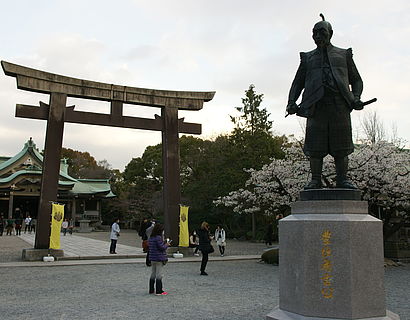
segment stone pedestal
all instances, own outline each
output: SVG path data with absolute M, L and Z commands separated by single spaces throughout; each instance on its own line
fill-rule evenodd
M 29 249 L 23 249 L 22 254 L 22 260 L 25 261 L 43 261 L 43 257 L 48 255 L 49 254 L 55 258 L 63 257 L 65 252 L 61 249 L 37 249 L 31 248 Z
M 291 205 L 291 215 L 280 220 L 279 235 L 280 251 L 279 255 L 280 281 L 279 285 L 280 297 L 279 307 L 267 315 L 267 319 L 286 320 L 297 319 L 301 320 L 328 319 L 359 319 L 376 320 L 399 319 L 397 315 L 386 311 L 384 286 L 383 247 L 382 222 L 368 214 L 368 203 L 360 200 L 360 192 L 351 190 L 340 192 L 336 189 L 330 190 L 315 190 L 301 192 L 300 200 Z
M 79 220 L 79 227 L 78 232 L 81 233 L 87 233 L 92 231 L 92 229 L 89 224 L 90 224 L 91 220 L 81 219 L 83 220 Z

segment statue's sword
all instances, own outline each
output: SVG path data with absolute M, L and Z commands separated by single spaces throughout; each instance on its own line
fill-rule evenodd
M 377 101 L 377 98 L 374 98 L 367 101 L 363 102 L 362 101 L 361 107 L 362 108 L 358 110 L 360 110 L 365 106 L 375 102 Z M 285 118 L 290 114 L 288 113 L 286 113 Z M 299 103 L 298 108 L 300 105 Z
M 361 106 L 363 107 L 372 103 L 376 102 L 377 100 L 377 98 L 374 98 L 367 101 L 363 102 L 362 102 Z

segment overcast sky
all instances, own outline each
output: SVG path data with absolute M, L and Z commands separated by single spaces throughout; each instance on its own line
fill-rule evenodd
M 254 84 L 258 93 L 264 93 L 263 105 L 271 115 L 275 134 L 302 136 L 301 121 L 295 116 L 284 118 L 288 92 L 299 63 L 299 52 L 315 49 L 310 32 L 321 11 L 332 25 L 334 32 L 332 44 L 344 48 L 352 47 L 355 61 L 364 82 L 363 101 L 377 96 L 378 102 L 368 106 L 366 110 L 375 110 L 382 119 L 388 135 L 395 126 L 400 138 L 410 141 L 410 2 L 405 0 L 385 1 L 321 1 L 229 0 L 117 1 L 95 0 L 2 1 L 2 18 L 0 22 L 0 35 L 2 46 L 0 59 L 53 73 L 101 82 L 145 88 L 196 91 L 216 91 L 215 99 L 205 104 L 201 111 L 179 112 L 186 121 L 202 123 L 202 138 L 209 138 L 232 129 L 229 116 L 235 114 L 234 107 L 241 105 L 241 99 L 250 84 Z M 133 157 L 141 156 L 146 146 L 162 142 L 159 132 L 72 124 L 65 124 L 63 146 L 81 151 L 88 151 L 98 160 L 106 159 L 113 167 L 122 170 Z M 32 137 L 41 151 L 44 145 L 46 121 L 15 118 L 15 103 L 38 105 L 39 100 L 48 103 L 48 96 L 17 90 L 15 78 L 6 76 L 0 70 L 0 156 L 12 156 L 21 149 L 25 141 Z M 109 112 L 109 103 L 88 100 L 70 99 L 68 105 L 76 104 L 76 111 Z M 151 118 L 160 113 L 160 109 L 128 105 L 124 114 Z M 364 112 L 353 111 L 352 116 L 356 136 Z

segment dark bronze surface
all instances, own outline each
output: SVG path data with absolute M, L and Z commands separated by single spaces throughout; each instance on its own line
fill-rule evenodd
M 309 189 L 321 188 L 322 158 L 329 154 L 335 159 L 337 182 L 337 187 L 352 189 L 356 187 L 347 179 L 348 157 L 353 151 L 352 131 L 350 115 L 352 110 L 361 110 L 365 104 L 373 103 L 375 99 L 364 103 L 360 100 L 363 89 L 363 82 L 353 60 L 352 49 L 343 49 L 333 46 L 330 41 L 333 34 L 332 25 L 321 16 L 323 20 L 314 25 L 312 37 L 318 48 L 308 52 L 300 53 L 300 64 L 290 89 L 288 103 L 286 108 L 287 114 L 296 114 L 307 119 L 305 140 L 303 151 L 310 159 L 312 179 L 304 188 Z M 302 100 L 299 106 L 296 102 L 302 93 Z
M 340 189 L 334 188 L 336 189 L 323 189 L 305 190 L 300 192 L 299 199 L 301 201 L 327 200 L 361 200 L 361 191 L 357 190 L 345 189 Z

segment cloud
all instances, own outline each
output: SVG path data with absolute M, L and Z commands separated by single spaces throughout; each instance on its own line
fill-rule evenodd
M 376 110 L 387 126 L 396 122 L 399 136 L 410 141 L 409 117 L 410 45 L 405 39 L 410 38 L 410 3 L 403 0 L 391 2 L 350 1 L 330 3 L 324 0 L 283 2 L 264 0 L 255 2 L 234 0 L 206 1 L 181 0 L 172 2 L 140 0 L 136 1 L 123 1 L 121 7 L 106 1 L 92 1 L 82 2 L 75 0 L 37 8 L 33 5 L 20 9 L 13 5 L 14 13 L 25 18 L 21 20 L 21 28 L 10 28 L 8 19 L 1 21 L 0 37 L 11 46 L 6 47 L 2 59 L 51 72 L 79 78 L 138 87 L 174 90 L 216 91 L 215 98 L 204 105 L 203 111 L 179 113 L 186 121 L 202 123 L 204 137 L 228 131 L 233 127 L 228 117 L 240 103 L 245 91 L 252 82 L 256 87 L 256 92 L 265 94 L 263 105 L 270 112 L 277 134 L 302 134 L 297 116 L 284 118 L 288 92 L 299 63 L 299 52 L 312 50 L 314 46 L 311 36 L 311 30 L 322 9 L 334 28 L 333 44 L 340 47 L 352 47 L 355 61 L 364 81 L 363 99 L 378 98 L 378 102 L 369 106 L 368 110 Z M 64 143 L 67 147 L 89 152 L 99 160 L 105 158 L 115 167 L 122 169 L 133 157 L 140 156 L 146 146 L 161 142 L 157 132 L 66 124 Z M 2 76 L 0 80 L 0 101 L 2 108 L 0 132 L 11 132 L 13 137 L 0 144 L 0 155 L 9 153 L 13 144 L 19 148 L 30 136 L 34 136 L 38 145 L 43 143 L 45 121 L 16 119 L 14 115 L 15 103 L 37 104 L 39 100 L 47 102 L 47 96 L 17 90 L 14 79 Z M 76 109 L 107 113 L 109 109 L 108 103 L 70 98 L 69 104 L 76 104 Z M 150 118 L 161 112 L 157 108 L 126 106 L 125 111 L 130 115 Z M 57 11 L 71 15 L 74 19 L 67 23 L 58 18 Z M 352 112 L 354 127 L 358 124 L 359 112 Z

